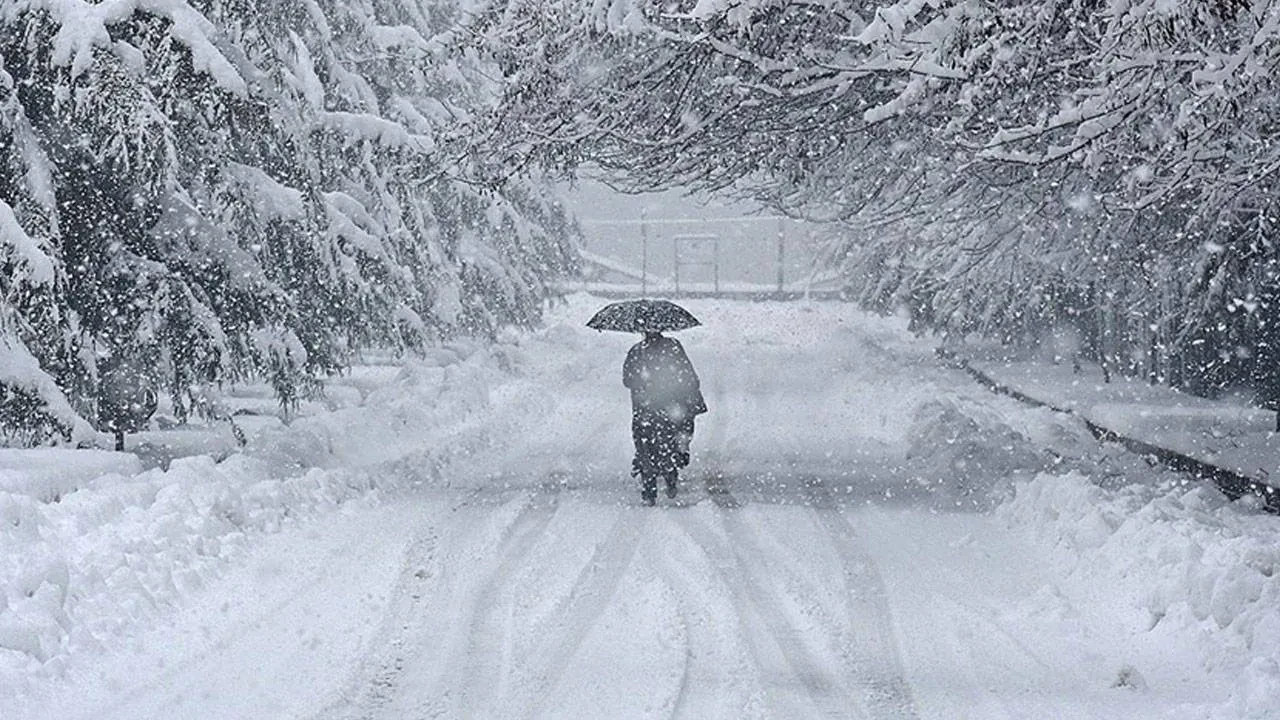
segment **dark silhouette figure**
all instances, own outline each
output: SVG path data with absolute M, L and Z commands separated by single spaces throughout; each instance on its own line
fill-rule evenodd
M 651 505 L 655 502 L 659 477 L 664 480 L 668 497 L 675 497 L 677 492 L 678 470 L 689 463 L 689 444 L 693 434 L 695 416 L 708 411 L 700 389 L 699 379 L 680 342 L 656 332 L 648 332 L 642 341 L 631 347 L 623 366 L 623 383 L 631 392 L 633 412 L 632 430 L 636 453 L 633 463 L 633 474 L 641 478 L 643 502 Z

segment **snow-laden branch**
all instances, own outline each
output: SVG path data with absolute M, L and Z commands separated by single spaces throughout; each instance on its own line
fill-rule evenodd
M 138 12 L 147 13 L 166 19 L 170 23 L 169 34 L 189 50 L 193 67 L 199 72 L 207 73 L 220 87 L 239 96 L 245 96 L 248 91 L 246 82 L 235 67 L 219 49 L 215 40 L 218 32 L 213 23 L 183 0 L 103 0 L 96 2 L 81 0 L 16 0 L 6 9 L 4 16 L 9 22 L 23 13 L 41 11 L 49 13 L 59 28 L 53 39 L 53 61 L 56 65 L 69 66 L 73 77 L 78 76 L 91 66 L 94 48 L 109 49 L 114 45 L 108 28 L 130 19 Z

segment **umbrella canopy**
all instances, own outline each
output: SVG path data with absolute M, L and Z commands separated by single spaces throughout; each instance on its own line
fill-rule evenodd
M 665 300 L 640 299 L 612 303 L 603 308 L 588 321 L 587 326 L 594 329 L 627 332 L 654 332 L 675 331 L 690 328 L 701 324 L 693 315 L 680 306 Z

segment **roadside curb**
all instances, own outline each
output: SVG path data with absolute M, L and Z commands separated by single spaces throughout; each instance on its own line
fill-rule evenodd
M 993 393 L 1005 395 L 1031 406 L 1045 408 L 1080 419 L 1099 441 L 1119 443 L 1132 452 L 1158 461 L 1170 469 L 1190 474 L 1199 479 L 1211 481 L 1228 497 L 1234 500 L 1247 495 L 1258 496 L 1267 512 L 1280 515 L 1280 490 L 1256 478 L 1206 462 L 1191 456 L 1124 435 L 1098 423 L 1078 411 L 1054 405 L 996 380 L 953 351 L 938 347 L 935 352 L 948 365 L 964 371 Z

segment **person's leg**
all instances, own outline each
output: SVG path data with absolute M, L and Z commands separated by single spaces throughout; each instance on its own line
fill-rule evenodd
M 654 473 L 642 475 L 642 479 L 641 495 L 643 503 L 647 505 L 655 505 L 657 496 L 657 478 Z
M 678 436 L 677 463 L 678 467 L 686 467 L 690 463 L 691 455 L 691 440 L 694 433 L 694 416 L 690 415 L 681 423 Z
M 680 429 L 681 425 L 662 415 L 654 424 L 654 444 L 655 476 L 659 475 L 663 478 L 668 497 L 675 497 L 677 492 L 678 472 L 680 465 Z
M 639 411 L 633 413 L 633 439 L 637 453 L 633 461 L 633 475 L 638 474 L 641 482 L 641 495 L 644 502 L 651 505 L 655 503 L 657 492 L 657 466 L 656 457 L 658 453 L 656 432 L 658 428 L 653 414 Z

